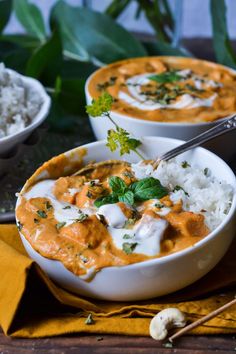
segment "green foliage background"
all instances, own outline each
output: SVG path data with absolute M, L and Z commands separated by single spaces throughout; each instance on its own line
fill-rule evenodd
M 72 7 L 63 0 L 58 0 L 51 10 L 49 23 L 50 31 L 46 31 L 45 20 L 39 8 L 27 0 L 0 0 L 0 61 L 4 62 L 6 66 L 14 69 L 22 73 L 39 79 L 52 97 L 52 107 L 49 119 L 52 129 L 65 132 L 73 129 L 73 125 L 84 113 L 85 100 L 84 93 L 84 86 L 86 78 L 98 67 L 125 58 L 153 55 L 175 55 L 182 56 L 191 55 L 183 47 L 177 48 L 171 45 L 175 29 L 175 21 L 167 0 L 113 0 L 103 14 L 84 7 Z M 210 0 L 213 35 L 213 42 L 216 60 L 220 63 L 236 69 L 236 56 L 232 48 L 227 29 L 225 0 Z M 143 12 L 155 32 L 155 40 L 151 42 L 141 42 L 115 21 L 132 1 L 137 3 L 137 11 L 134 15 L 137 19 Z M 13 11 L 25 30 L 26 34 L 2 34 L 7 23 Z

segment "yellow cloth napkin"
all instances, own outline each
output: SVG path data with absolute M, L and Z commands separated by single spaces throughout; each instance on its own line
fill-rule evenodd
M 236 259 L 235 255 L 236 241 L 232 244 L 229 252 L 219 264 L 206 276 L 194 284 L 172 295 L 151 300 L 126 303 L 99 301 L 81 297 L 68 292 L 55 285 L 27 255 L 22 244 L 17 230 L 14 225 L 0 225 L 0 324 L 5 334 L 11 336 L 32 338 L 82 332 L 102 334 L 149 335 L 149 324 L 152 317 L 160 310 L 170 306 L 177 307 L 186 314 L 189 321 L 194 321 L 205 315 L 229 301 L 234 297 L 236 285 Z M 224 333 L 236 333 L 236 307 L 232 307 L 207 323 L 195 329 L 192 333 L 199 334 Z M 86 326 L 85 320 L 91 312 L 96 323 Z

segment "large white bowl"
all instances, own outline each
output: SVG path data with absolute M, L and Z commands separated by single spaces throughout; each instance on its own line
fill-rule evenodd
M 220 123 L 222 120 L 227 118 L 220 119 L 213 122 L 191 123 L 183 122 L 175 123 L 171 123 L 148 121 L 144 119 L 140 119 L 123 114 L 120 114 L 112 111 L 111 116 L 116 123 L 137 137 L 148 136 L 158 136 L 174 138 L 185 140 L 188 140 L 209 129 Z M 210 142 L 206 143 L 204 146 L 220 156 L 228 162 L 236 153 L 236 129 L 226 135 L 216 138 Z M 97 139 L 100 140 L 105 139 L 107 135 L 107 130 L 114 128 L 114 126 L 107 117 L 98 117 L 96 118 L 88 116 L 94 133 Z M 85 87 L 85 91 L 87 104 L 91 104 L 93 98 L 90 94 L 88 88 L 90 82 L 97 71 L 96 71 L 88 77 Z M 212 65 L 218 66 L 225 69 L 231 74 L 236 74 L 236 71 L 232 69 L 222 65 L 214 63 L 209 63 Z M 173 57 L 172 60 L 178 60 L 178 57 Z M 193 62 L 196 59 L 190 58 Z M 145 117 L 145 110 L 142 115 Z
M 26 140 L 29 135 L 45 120 L 49 112 L 50 107 L 51 103 L 51 100 L 49 96 L 46 92 L 42 84 L 38 80 L 28 77 L 22 75 L 13 70 L 7 69 L 8 73 L 13 73 L 20 77 L 26 87 L 34 89 L 42 99 L 42 103 L 41 107 L 39 111 L 33 119 L 31 123 L 21 131 L 11 135 L 1 138 L 0 139 L 0 155 L 3 156 L 17 145 L 22 142 Z
M 231 208 L 224 220 L 212 233 L 193 246 L 176 253 L 167 256 L 122 267 L 113 267 L 105 268 L 96 274 L 93 280 L 88 283 L 69 271 L 58 261 L 51 260 L 42 256 L 34 250 L 21 233 L 21 238 L 26 250 L 31 258 L 35 260 L 40 266 L 52 279 L 63 287 L 79 294 L 101 299 L 124 301 L 146 299 L 170 293 L 178 290 L 194 282 L 203 276 L 213 268 L 223 256 L 230 245 L 235 233 L 236 193 L 236 179 L 234 174 L 227 164 L 214 154 L 207 150 L 202 148 L 197 148 L 178 157 L 180 161 L 186 160 L 190 161 L 192 165 L 196 164 L 202 168 L 208 167 L 219 180 L 223 180 L 231 184 L 234 189 L 234 195 Z M 153 158 L 181 144 L 182 141 L 173 139 L 158 137 L 146 137 L 142 139 L 143 144 L 141 150 L 146 157 Z M 87 163 L 92 160 L 100 161 L 112 158 L 119 158 L 118 153 L 111 153 L 105 145 L 106 141 L 100 141 L 83 146 L 88 150 L 83 162 Z M 45 172 L 42 168 L 40 171 L 35 173 L 23 188 L 22 193 L 30 186 L 38 180 L 46 178 Z M 65 153 L 70 161 L 74 161 L 78 148 Z M 137 161 L 137 157 L 131 154 L 125 157 L 128 161 L 133 162 Z M 17 206 L 20 202 L 20 196 L 17 201 Z

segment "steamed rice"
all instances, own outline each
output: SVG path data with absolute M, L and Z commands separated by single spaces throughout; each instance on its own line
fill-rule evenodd
M 140 179 L 151 176 L 160 180 L 161 184 L 168 188 L 170 192 L 170 198 L 173 202 L 177 202 L 181 199 L 183 203 L 183 209 L 187 211 L 191 211 L 195 213 L 200 213 L 204 215 L 206 224 L 210 230 L 215 229 L 224 219 L 230 208 L 233 194 L 233 190 L 232 186 L 226 183 L 218 181 L 215 177 L 213 177 L 208 169 L 203 169 L 189 166 L 188 164 L 184 169 L 182 163 L 177 161 L 176 159 L 172 159 L 171 161 L 167 162 L 162 161 L 157 170 L 153 171 L 153 167 L 150 165 L 145 165 L 141 163 L 136 164 L 132 164 L 132 169 L 135 174 L 136 178 Z M 177 185 L 180 190 L 173 191 Z
M 3 63 L 0 63 L 0 138 L 17 133 L 17 132 L 21 131 L 32 122 L 33 119 L 39 111 L 42 103 L 42 99 L 36 91 L 32 88 L 26 87 L 23 81 L 19 75 L 13 72 L 10 73 L 5 67 Z

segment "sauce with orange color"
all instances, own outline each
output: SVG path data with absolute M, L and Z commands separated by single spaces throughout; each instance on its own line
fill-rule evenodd
M 22 197 L 16 211 L 16 215 L 21 232 L 35 250 L 45 257 L 61 261 L 67 269 L 75 274 L 83 277 L 92 270 L 93 274 L 106 267 L 115 266 L 122 266 L 168 255 L 193 245 L 208 234 L 209 230 L 205 224 L 203 215 L 183 210 L 181 199 L 176 204 L 170 199 L 168 194 L 158 200 L 149 200 L 136 202 L 133 206 L 121 201 L 96 207 L 94 203 L 97 198 L 111 194 L 111 188 L 108 180 L 109 176 L 119 176 L 128 187 L 137 180 L 128 165 L 121 165 L 113 167 L 105 167 L 83 176 L 67 176 L 56 179 L 50 179 L 36 183 Z M 161 213 L 163 208 L 168 210 L 168 213 Z M 154 250 L 148 249 L 155 245 Z
M 194 123 L 215 121 L 220 118 L 228 116 L 236 111 L 236 98 L 235 94 L 236 86 L 236 75 L 233 71 L 218 64 L 191 58 L 169 57 L 145 57 L 125 60 L 111 64 L 96 71 L 92 76 L 88 84 L 88 91 L 92 98 L 97 98 L 104 90 L 113 96 L 114 100 L 112 111 L 126 116 L 150 121 L 176 123 L 177 122 L 187 122 Z

